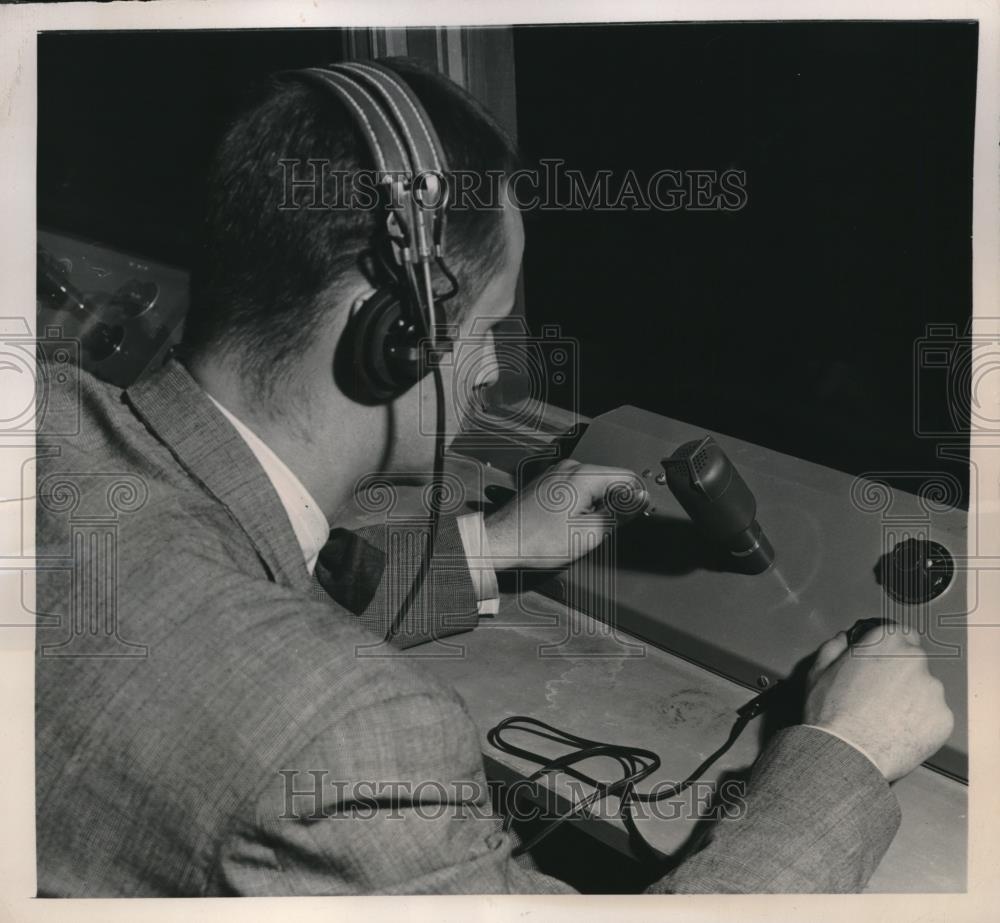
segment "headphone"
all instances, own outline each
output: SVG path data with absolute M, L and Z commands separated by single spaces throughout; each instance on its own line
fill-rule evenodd
M 451 342 L 438 327 L 437 306 L 458 292 L 457 280 L 444 263 L 445 213 L 448 202 L 447 161 L 432 122 L 412 90 L 396 73 L 382 63 L 352 61 L 295 71 L 290 75 L 326 90 L 343 102 L 368 144 L 376 164 L 383 210 L 375 249 L 391 281 L 368 296 L 350 320 L 342 338 L 352 352 L 354 373 L 353 390 L 370 403 L 386 403 L 408 390 L 430 372 L 434 377 L 436 397 L 436 423 L 430 530 L 414 580 L 387 629 L 385 639 L 389 642 L 397 633 L 426 581 L 439 525 L 444 476 L 445 432 L 445 396 L 440 367 L 442 355 L 452 350 Z M 451 291 L 437 296 L 432 287 L 432 263 L 436 263 L 450 282 Z
M 350 61 L 284 73 L 334 94 L 343 104 L 366 140 L 375 162 L 382 209 L 376 251 L 390 281 L 379 285 L 351 317 L 344 332 L 353 362 L 352 390 L 366 403 L 383 403 L 395 399 L 437 367 L 453 346 L 438 324 L 438 306 L 458 292 L 458 283 L 444 262 L 446 211 L 449 199 L 446 156 L 431 120 L 410 87 L 392 69 L 378 62 Z M 450 283 L 451 291 L 436 295 L 432 286 L 432 264 L 437 264 Z

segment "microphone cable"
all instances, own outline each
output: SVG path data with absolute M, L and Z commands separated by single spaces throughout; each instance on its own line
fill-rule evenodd
M 527 778 L 530 783 L 551 772 L 561 771 L 596 789 L 593 793 L 582 799 L 513 851 L 512 855 L 517 856 L 535 847 L 565 822 L 597 802 L 612 796 L 620 797 L 619 814 L 633 844 L 638 845 L 652 860 L 661 861 L 669 858 L 646 840 L 637 827 L 632 809 L 635 803 L 653 803 L 675 798 L 686 790 L 732 747 L 748 724 L 775 700 L 777 691 L 785 689 L 786 684 L 778 682 L 737 709 L 737 717 L 725 741 L 696 767 L 684 780 L 661 791 L 642 793 L 635 791 L 635 785 L 654 773 L 662 765 L 659 756 L 653 751 L 638 747 L 596 741 L 562 730 L 530 716 L 510 716 L 490 729 L 487 735 L 488 742 L 499 751 L 543 765 Z M 512 743 L 503 737 L 504 731 L 519 731 L 575 748 L 561 757 L 551 758 Z M 625 773 L 621 778 L 609 782 L 599 780 L 574 767 L 576 763 L 598 756 L 607 756 L 617 760 Z M 512 815 L 506 813 L 502 830 L 509 831 L 513 821 Z
M 646 840 L 637 827 L 631 810 L 633 803 L 654 803 L 676 797 L 688 788 L 734 745 L 749 723 L 777 702 L 784 706 L 797 687 L 792 679 L 777 682 L 738 708 L 737 717 L 725 741 L 681 782 L 659 792 L 641 793 L 635 791 L 634 786 L 660 768 L 661 760 L 655 752 L 641 748 L 595 741 L 558 729 L 530 716 L 513 716 L 503 720 L 488 732 L 487 741 L 498 750 L 543 765 L 526 780 L 532 782 L 550 772 L 559 770 L 593 787 L 595 791 L 551 822 L 536 835 L 513 851 L 512 855 L 520 855 L 540 843 L 564 822 L 596 802 L 613 795 L 620 798 L 619 812 L 632 843 L 639 846 L 652 860 L 661 861 L 669 858 Z M 513 744 L 502 737 L 504 730 L 521 731 L 574 748 L 571 752 L 553 759 Z M 625 773 L 622 778 L 609 782 L 600 781 L 573 767 L 577 762 L 596 756 L 609 756 L 618 760 Z M 890 631 L 898 630 L 899 624 L 891 618 L 870 617 L 857 620 L 845 633 L 848 647 L 853 649 L 867 632 L 880 628 Z M 509 831 L 514 818 L 509 813 L 504 817 L 503 830 Z

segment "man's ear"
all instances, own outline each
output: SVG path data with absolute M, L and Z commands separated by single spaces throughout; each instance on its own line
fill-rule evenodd
M 364 303 L 376 290 L 374 287 L 369 286 L 361 289 L 351 302 L 349 310 L 349 316 L 354 317 L 362 307 Z
M 402 247 L 397 242 L 395 238 L 391 238 L 390 244 L 392 255 L 395 261 L 395 266 L 400 268 L 403 264 L 403 256 Z
M 394 212 L 390 212 L 387 219 L 388 240 L 395 267 L 399 267 L 403 266 L 403 258 L 402 247 L 399 246 L 398 241 L 403 239 L 402 229 L 399 224 L 397 216 Z

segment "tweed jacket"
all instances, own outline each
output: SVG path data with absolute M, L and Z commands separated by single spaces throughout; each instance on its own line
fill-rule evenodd
M 178 362 L 171 360 L 160 371 L 124 393 L 81 372 L 78 389 L 49 401 L 79 406 L 79 426 L 39 435 L 36 544 L 42 566 L 37 583 L 36 706 L 37 891 L 40 896 L 303 895 L 357 893 L 570 892 L 568 885 L 510 857 L 513 841 L 491 809 L 477 730 L 459 695 L 380 642 L 419 557 L 412 546 L 390 547 L 376 532 L 367 536 L 365 559 L 325 554 L 320 560 L 343 605 L 316 590 L 277 494 L 246 444 Z M 742 818 L 720 822 L 700 850 L 659 879 L 649 890 L 672 892 L 855 890 L 864 886 L 895 833 L 900 811 L 891 789 L 873 764 L 852 747 L 818 729 L 795 727 L 777 733 L 755 764 Z M 403 625 L 398 647 L 476 627 L 476 600 L 453 522 L 442 522 L 420 618 Z M 354 567 L 386 571 L 375 592 L 350 593 L 351 575 L 329 572 Z

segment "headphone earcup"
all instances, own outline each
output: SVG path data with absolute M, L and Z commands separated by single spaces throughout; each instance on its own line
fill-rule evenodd
M 371 403 L 379 403 L 391 400 L 408 390 L 422 377 L 422 364 L 420 360 L 420 332 L 409 322 L 398 292 L 384 287 L 372 294 L 356 312 L 349 325 L 353 368 L 357 394 Z

